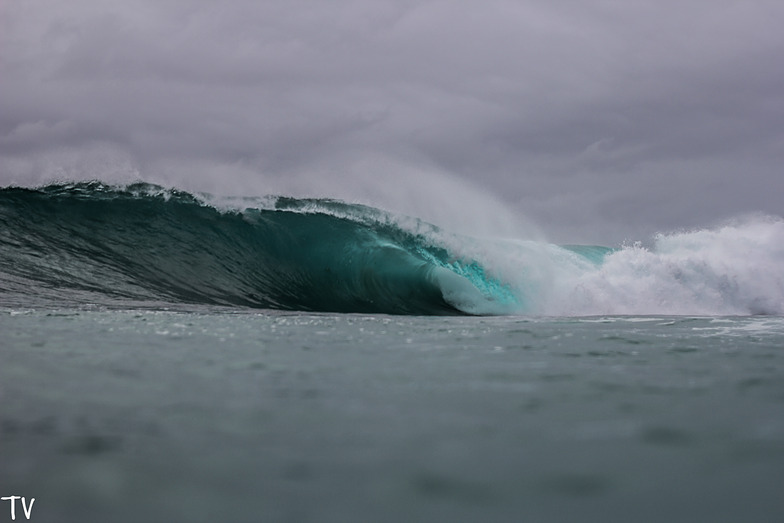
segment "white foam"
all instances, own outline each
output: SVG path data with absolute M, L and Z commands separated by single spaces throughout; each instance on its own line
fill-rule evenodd
M 784 315 L 784 219 L 770 216 L 749 216 L 715 228 L 657 235 L 650 248 L 637 244 L 625 246 L 606 255 L 603 262 L 595 263 L 572 251 L 545 242 L 471 239 L 465 237 L 442 235 L 440 240 L 453 255 L 464 260 L 476 260 L 484 267 L 489 278 L 495 280 L 515 297 L 517 303 L 505 304 L 502 312 L 553 316 L 656 315 L 721 316 L 726 315 Z M 485 298 L 474 303 L 470 296 L 463 294 L 461 308 L 470 312 L 492 314 L 500 313 L 498 304 Z
M 756 216 L 741 219 L 717 228 L 658 235 L 650 249 L 638 245 L 626 246 L 608 255 L 602 265 L 592 267 L 553 259 L 553 281 L 550 290 L 536 300 L 533 312 L 548 314 L 590 315 L 613 314 L 731 315 L 765 314 L 784 315 L 784 220 L 778 217 Z

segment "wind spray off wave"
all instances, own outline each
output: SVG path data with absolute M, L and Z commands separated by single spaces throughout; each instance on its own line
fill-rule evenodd
M 123 307 L 158 306 L 162 303 L 200 304 L 310 311 L 409 314 L 536 314 L 559 315 L 628 314 L 784 314 L 784 222 L 777 218 L 755 218 L 721 228 L 658 237 L 653 250 L 635 246 L 616 249 L 597 246 L 559 246 L 539 241 L 468 237 L 454 234 L 419 220 L 369 207 L 331 200 L 276 197 L 223 200 L 145 184 L 114 187 L 95 182 L 55 185 L 37 189 L 8 188 L 0 190 L 0 304 L 19 306 L 83 303 Z

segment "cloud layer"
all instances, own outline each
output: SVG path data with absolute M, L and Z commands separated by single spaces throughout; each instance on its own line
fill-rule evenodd
M 658 230 L 702 225 L 752 210 L 784 216 L 784 71 L 779 64 L 784 51 L 784 4 L 777 1 L 733 2 L 501 1 L 373 0 L 222 2 L 191 0 L 121 2 L 91 1 L 13 1 L 0 6 L 0 184 L 35 184 L 54 179 L 98 178 L 113 182 L 139 178 L 195 190 L 343 197 L 445 220 L 455 215 L 501 227 L 488 217 L 504 205 L 540 224 L 556 241 L 606 242 L 640 238 Z

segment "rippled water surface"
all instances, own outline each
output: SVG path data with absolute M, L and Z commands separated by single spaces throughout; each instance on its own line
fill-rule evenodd
M 36 497 L 31 521 L 739 521 L 784 521 L 784 319 L 778 317 L 710 318 L 652 317 L 532 318 L 516 317 L 415 317 L 237 312 L 213 309 L 179 311 L 43 310 L 0 310 L 0 494 Z

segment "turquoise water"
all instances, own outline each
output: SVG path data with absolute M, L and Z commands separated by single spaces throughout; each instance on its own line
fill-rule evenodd
M 340 312 L 376 312 L 402 314 L 450 314 L 497 312 L 491 304 L 517 306 L 516 296 L 472 258 L 450 252 L 445 243 L 450 237 L 435 227 L 411 218 L 393 216 L 376 209 L 327 200 L 296 200 L 289 198 L 245 199 L 214 202 L 187 193 L 144 184 L 116 188 L 93 182 L 33 189 L 7 188 L 0 191 L 0 292 L 5 291 L 4 303 L 21 294 L 20 303 L 64 302 L 118 304 L 139 301 L 189 303 L 277 309 Z
M 0 313 L 3 338 L 0 371 L 0 489 L 3 495 L 36 497 L 31 521 L 533 521 L 656 521 L 766 522 L 784 519 L 784 324 L 781 317 L 440 317 L 293 313 L 200 307 L 180 310 L 30 309 L 5 307 Z

